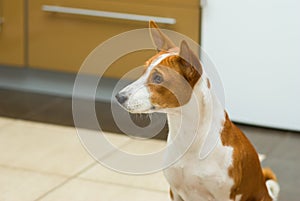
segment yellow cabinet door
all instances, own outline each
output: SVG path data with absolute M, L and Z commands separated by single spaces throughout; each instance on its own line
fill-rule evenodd
M 0 0 L 0 65 L 4 65 L 23 66 L 25 61 L 25 43 L 24 38 L 25 40 L 24 29 L 24 0 Z
M 163 28 L 171 29 L 186 35 L 199 42 L 200 13 L 199 5 L 197 6 L 194 0 L 187 3 L 177 0 L 175 0 L 173 5 L 171 0 L 156 1 L 152 0 L 143 1 L 131 0 L 120 0 L 116 1 L 96 0 L 29 0 L 29 66 L 37 68 L 71 72 L 77 72 L 84 60 L 93 49 L 106 40 L 123 32 L 135 29 L 148 27 L 148 22 L 140 22 L 133 20 L 115 19 L 75 14 L 71 14 L 67 12 L 50 12 L 45 10 L 45 5 L 49 8 L 55 9 L 58 6 L 64 9 L 83 9 L 86 11 L 99 11 L 119 13 L 125 13 L 141 15 L 156 16 L 176 19 L 176 24 L 160 26 Z M 134 67 L 142 65 L 148 57 L 154 54 L 154 51 L 146 51 L 133 53 L 125 56 L 116 61 L 105 73 L 106 76 L 119 78 Z M 87 72 L 95 74 L 98 72 Z

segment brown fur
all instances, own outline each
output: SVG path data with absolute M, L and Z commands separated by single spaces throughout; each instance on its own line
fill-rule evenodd
M 155 67 L 152 71 L 149 77 L 148 82 L 149 89 L 151 93 L 151 100 L 152 104 L 158 106 L 162 108 L 171 108 L 178 107 L 187 103 L 189 100 L 192 93 L 192 87 L 187 81 L 184 77 L 184 72 L 182 71 L 182 67 L 178 61 L 181 59 L 177 56 L 170 56 L 161 62 L 159 66 Z M 150 81 L 152 77 L 155 72 L 159 72 L 163 77 L 163 83 L 159 84 L 154 84 Z
M 200 63 L 195 61 L 195 56 L 186 44 L 184 44 L 184 50 L 181 46 L 179 56 L 176 55 L 170 56 L 165 59 L 157 66 L 152 70 L 148 80 L 148 84 L 151 95 L 151 101 L 154 106 L 161 108 L 172 108 L 181 106 L 185 104 L 189 101 L 192 94 L 193 88 L 201 76 L 202 70 Z M 152 83 L 151 78 L 156 73 L 160 73 L 163 77 L 163 83 L 159 84 Z M 162 54 L 166 53 L 166 51 L 162 51 L 157 54 L 146 62 L 146 66 L 150 65 L 152 61 Z M 183 56 L 188 59 L 193 58 L 191 63 L 182 58 Z M 174 51 L 178 51 L 178 49 L 173 48 Z
M 269 168 L 264 168 L 262 169 L 265 181 L 270 180 L 272 180 L 277 181 L 277 178 L 273 171 Z
M 209 79 L 207 77 L 207 86 L 210 90 L 211 86 Z
M 170 188 L 169 192 L 171 200 L 174 200 L 174 196 L 172 190 Z
M 241 201 L 272 201 L 272 200 L 268 193 L 265 183 L 265 179 L 262 171 L 258 155 L 252 145 L 246 137 L 230 120 L 226 113 L 226 119 L 224 124 L 224 128 L 221 134 L 221 138 L 223 145 L 233 147 L 233 165 L 229 169 L 229 176 L 233 178 L 234 184 L 231 190 L 230 198 L 235 199 L 237 195 L 242 195 Z
M 191 96 L 193 87 L 197 82 L 201 76 L 202 72 L 202 68 L 199 60 L 197 56 L 192 52 L 187 43 L 183 40 L 179 48 L 163 33 L 153 21 L 150 21 L 149 25 L 151 37 L 159 53 L 157 54 L 146 62 L 147 67 L 159 56 L 168 52 L 178 53 L 178 57 L 176 54 L 165 59 L 156 67 L 152 71 L 147 83 L 149 90 L 151 93 L 151 102 L 155 107 L 162 108 L 172 108 L 181 106 L 187 103 Z M 158 71 L 163 77 L 163 82 L 159 84 L 151 82 L 151 76 Z

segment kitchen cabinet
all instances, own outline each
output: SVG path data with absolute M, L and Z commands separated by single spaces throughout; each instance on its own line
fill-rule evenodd
M 0 64 L 4 65 L 17 66 L 21 67 L 25 65 L 25 29 L 24 6 L 24 0 L 0 0 Z
M 161 0 L 163 1 L 153 0 L 140 1 L 138 0 L 119 0 L 115 1 L 101 0 L 88 0 L 84 1 L 80 0 L 29 0 L 28 9 L 28 32 L 28 61 L 30 67 L 42 69 L 69 72 L 77 72 L 84 60 L 92 50 L 102 42 L 116 35 L 129 30 L 148 27 L 148 22 L 124 19 L 119 19 L 89 15 L 90 12 L 111 12 L 114 14 L 133 14 L 143 16 L 156 16 L 164 18 L 171 18 L 176 19 L 176 24 L 159 24 L 161 28 L 171 29 L 186 35 L 198 42 L 200 37 L 200 14 L 199 1 Z M 152 51 L 129 53 L 118 60 L 106 71 L 105 76 L 110 77 L 119 78 L 131 69 L 144 63 L 147 58 L 155 53 Z M 78 14 L 78 11 L 83 11 L 85 14 Z M 87 72 L 93 74 L 97 74 L 97 72 Z

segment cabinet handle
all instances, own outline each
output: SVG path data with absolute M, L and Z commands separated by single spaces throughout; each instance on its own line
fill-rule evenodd
M 76 8 L 57 6 L 47 5 L 43 5 L 42 8 L 43 11 L 50 12 L 62 13 L 80 15 L 91 16 L 108 18 L 119 19 L 148 22 L 148 21 L 153 20 L 158 23 L 165 24 L 176 24 L 176 19 L 172 18 L 168 18 L 162 17 L 153 16 L 141 15 L 124 13 L 114 12 L 103 11 L 86 9 Z

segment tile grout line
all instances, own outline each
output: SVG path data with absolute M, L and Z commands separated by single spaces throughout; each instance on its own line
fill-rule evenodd
M 160 192 L 162 193 L 169 192 L 167 191 L 155 189 L 150 188 L 140 187 L 129 185 L 117 183 L 106 181 L 104 181 L 92 179 L 80 177 L 78 177 L 78 179 L 86 181 L 89 181 L 95 183 L 99 183 L 110 184 L 124 187 L 131 188 L 137 188 L 148 191 Z
M 46 175 L 53 176 L 55 176 L 67 178 L 70 176 L 56 173 L 42 171 L 30 169 L 22 167 L 10 166 L 11 165 L 0 164 L 0 169 L 1 167 L 3 168 L 15 170 L 30 172 L 35 173 Z
M 125 187 L 130 188 L 135 188 L 135 186 L 128 185 L 117 183 L 105 181 L 97 180 L 81 177 L 76 177 L 79 179 L 92 182 L 97 183 L 103 183 L 116 185 Z M 141 189 L 149 191 L 162 192 L 166 192 L 166 191 L 154 189 L 147 188 L 141 187 L 139 188 Z M 109 157 L 116 152 L 113 151 L 109 153 L 103 157 L 101 158 L 104 159 L 105 159 Z M 133 142 L 129 141 L 120 146 L 120 148 L 122 148 L 132 143 Z
M 63 186 L 70 181 L 87 170 L 93 167 L 96 163 L 97 162 L 92 162 L 94 163 L 90 164 L 78 172 L 71 176 L 67 178 L 62 182 L 49 190 L 32 201 L 38 201 L 45 197 L 56 190 Z
M 98 163 L 97 161 L 96 161 L 92 163 L 79 171 L 73 175 L 69 177 L 61 183 L 54 187 L 49 190 L 32 201 L 39 201 L 43 198 L 44 198 L 51 193 L 63 186 L 72 180 L 76 178 L 80 178 L 78 176 L 85 172 L 86 171 L 90 169 Z M 113 155 L 114 151 L 110 151 L 112 152 L 109 152 L 102 157 L 103 159 L 109 157 L 112 153 Z M 131 142 L 126 142 L 119 147 L 121 147 L 125 146 Z M 94 157 L 93 159 L 95 160 Z

